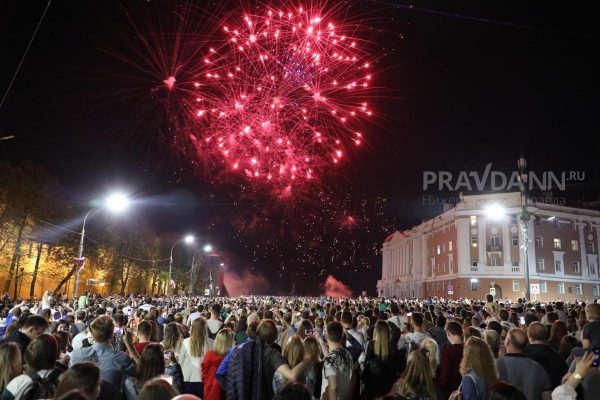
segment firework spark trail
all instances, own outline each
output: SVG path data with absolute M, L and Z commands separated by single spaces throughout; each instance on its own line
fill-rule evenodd
M 372 80 L 370 56 L 366 49 L 366 43 L 354 37 L 356 26 L 337 19 L 334 11 L 315 8 L 277 8 L 265 7 L 264 13 L 240 13 L 225 19 L 214 43 L 200 59 L 195 79 L 188 83 L 196 91 L 187 103 L 195 121 L 189 132 L 189 137 L 197 150 L 198 157 L 206 162 L 246 176 L 254 182 L 262 182 L 288 191 L 293 187 L 321 177 L 327 169 L 346 159 L 352 148 L 362 144 L 365 121 L 373 113 L 365 100 Z M 178 76 L 167 76 L 163 82 L 169 89 L 178 88 Z

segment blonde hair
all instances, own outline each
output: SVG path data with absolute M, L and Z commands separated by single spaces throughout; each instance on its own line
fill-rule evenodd
M 382 360 L 385 361 L 389 356 L 390 351 L 389 347 L 390 341 L 390 330 L 387 322 L 379 320 L 375 325 L 374 328 L 373 336 L 374 354 Z
M 595 321 L 600 320 L 600 305 L 595 303 L 591 303 L 591 304 L 586 305 L 585 310 L 587 318 L 590 321 Z
M 426 355 L 429 361 L 431 367 L 432 377 L 435 378 L 436 376 L 437 368 L 439 364 L 438 355 L 438 346 L 434 339 L 426 338 L 421 343 L 421 348 L 425 350 Z
M 321 352 L 319 344 L 316 338 L 312 337 L 306 337 L 303 342 L 304 348 L 304 356 L 310 359 L 315 364 L 320 361 L 320 356 Z
M 297 365 L 303 360 L 304 356 L 304 347 L 302 339 L 298 335 L 294 335 L 288 342 L 283 350 L 282 356 L 286 359 L 290 367 L 293 368 Z
M 213 346 L 213 351 L 217 354 L 221 356 L 226 355 L 233 345 L 234 339 L 234 335 L 232 330 L 228 328 L 222 328 L 217 334 Z
M 192 356 L 196 357 L 200 357 L 205 354 L 206 347 L 208 347 L 207 342 L 208 337 L 207 330 L 207 326 L 206 319 L 202 317 L 199 317 L 193 321 L 190 336 L 190 352 Z
M 0 391 L 4 390 L 6 386 L 12 379 L 21 374 L 22 370 L 22 356 L 19 348 L 14 342 L 11 342 L 0 345 Z
M 431 371 L 431 367 L 428 359 L 422 350 L 415 350 L 409 355 L 407 368 L 396 385 L 395 392 L 401 395 L 409 397 L 412 396 L 425 396 L 432 400 L 437 400 L 436 388 L 433 381 L 433 377 Z
M 490 348 L 486 342 L 480 338 L 472 336 L 466 342 L 464 346 L 463 357 L 460 366 L 460 374 L 465 375 L 471 370 L 484 379 L 488 388 L 490 387 L 498 381 L 498 377 L 493 354 Z

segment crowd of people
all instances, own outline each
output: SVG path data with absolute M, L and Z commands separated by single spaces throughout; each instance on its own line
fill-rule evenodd
M 483 301 L 474 300 L 296 297 L 247 296 L 234 298 L 216 298 L 184 296 L 101 296 L 84 293 L 72 303 L 46 293 L 41 300 L 15 301 L 5 295 L 0 304 L 0 400 L 169 400 L 173 399 L 292 400 L 331 400 L 410 399 L 419 400 L 600 399 L 600 303 L 558 302 L 495 301 L 490 295 Z

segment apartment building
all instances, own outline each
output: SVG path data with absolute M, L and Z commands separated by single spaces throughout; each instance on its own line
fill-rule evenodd
M 491 292 L 498 298 L 515 299 L 525 296 L 525 234 L 528 239 L 528 260 L 532 300 L 548 301 L 559 298 L 568 300 L 583 299 L 589 300 L 600 297 L 600 279 L 598 271 L 598 258 L 600 222 L 600 211 L 529 201 L 527 207 L 530 217 L 525 230 L 520 223 L 521 205 L 520 193 L 464 195 L 456 205 L 434 218 L 408 230 L 394 232 L 385 239 L 382 250 L 382 276 L 377 285 L 379 293 L 385 296 L 413 297 L 480 298 Z M 489 212 L 502 209 L 501 215 Z

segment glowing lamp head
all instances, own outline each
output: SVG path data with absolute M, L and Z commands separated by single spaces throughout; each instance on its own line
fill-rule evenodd
M 504 218 L 506 214 L 506 212 L 505 208 L 499 205 L 495 204 L 488 206 L 485 210 L 487 217 L 493 220 L 500 220 Z
M 225 264 L 224 263 L 220 263 L 220 265 L 222 268 Z
M 208 244 L 204 246 L 204 251 L 207 252 L 207 253 L 212 251 L 212 246 L 209 244 Z
M 195 239 L 193 235 L 187 235 L 186 237 L 185 235 L 184 241 L 186 244 L 190 244 L 194 242 Z
M 114 193 L 107 198 L 105 202 L 105 206 L 112 212 L 119 213 L 125 210 L 129 205 L 129 199 L 124 194 L 120 193 Z

